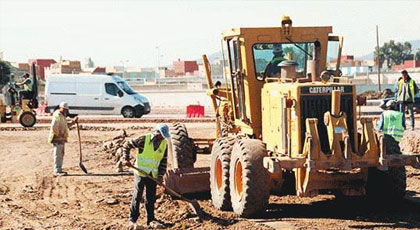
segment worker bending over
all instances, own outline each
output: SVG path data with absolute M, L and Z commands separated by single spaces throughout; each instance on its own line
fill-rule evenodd
M 132 140 L 126 142 L 123 147 L 124 164 L 129 167 L 132 166 L 130 162 L 130 150 L 137 147 L 136 161 L 134 166 L 150 175 L 154 178 L 161 180 L 166 171 L 167 155 L 167 140 L 164 139 L 170 139 L 169 128 L 165 123 L 157 126 L 154 132 L 139 137 L 139 138 Z M 134 192 L 131 203 L 129 229 L 136 229 L 136 222 L 140 214 L 139 206 L 142 198 L 144 187 L 146 187 L 146 199 L 145 203 L 147 219 L 147 225 L 153 228 L 164 228 L 165 226 L 156 220 L 154 214 L 154 205 L 156 198 L 156 182 L 148 178 L 143 174 L 136 171 L 134 174 Z
M 377 129 L 382 131 L 384 135 L 388 135 L 392 137 L 395 141 L 400 142 L 403 136 L 404 131 L 406 127 L 405 122 L 405 117 L 403 113 L 398 111 L 398 105 L 396 101 L 394 100 L 390 100 L 386 103 L 385 108 L 386 109 L 381 115 L 381 116 Z

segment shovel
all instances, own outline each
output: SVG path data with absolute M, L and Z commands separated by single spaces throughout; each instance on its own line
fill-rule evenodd
M 83 166 L 82 159 L 82 155 L 81 140 L 79 124 L 80 123 L 76 122 L 78 136 L 79 152 L 79 157 L 80 155 L 79 162 L 79 166 L 85 174 L 88 174 L 88 172 L 84 165 Z
M 149 175 L 145 172 L 137 168 L 132 165 L 129 166 L 129 167 L 134 169 L 139 172 L 143 174 L 148 178 L 154 181 L 158 184 L 163 187 L 172 194 L 180 199 L 181 199 L 189 203 L 189 205 L 195 214 L 201 219 L 201 218 L 203 215 L 203 213 L 200 206 L 196 200 L 191 200 L 187 198 L 176 192 L 162 183 L 162 182 L 156 179 Z

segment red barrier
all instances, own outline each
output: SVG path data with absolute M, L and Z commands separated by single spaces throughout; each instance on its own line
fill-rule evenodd
M 47 106 L 47 104 L 40 104 L 36 110 L 36 114 L 39 115 L 45 115 L 45 110 Z
M 188 118 L 195 117 L 204 117 L 204 106 L 198 105 L 188 105 L 187 108 L 187 116 Z

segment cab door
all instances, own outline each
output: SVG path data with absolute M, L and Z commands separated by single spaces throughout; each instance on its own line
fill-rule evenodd
M 234 111 L 235 119 L 239 119 L 242 121 L 247 122 L 246 111 L 245 99 L 244 82 L 244 76 L 242 72 L 242 66 L 240 48 L 239 37 L 235 37 L 227 41 L 228 46 L 229 62 L 231 79 L 232 94 L 232 98 L 234 107 Z
M 108 83 L 104 83 L 103 90 L 102 98 L 101 100 L 102 114 L 120 114 L 122 98 L 124 96 L 124 92 L 118 87 L 116 83 L 112 82 L 106 82 Z

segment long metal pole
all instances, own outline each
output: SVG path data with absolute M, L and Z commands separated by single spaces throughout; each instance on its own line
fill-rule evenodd
M 379 47 L 379 40 L 378 29 L 378 25 L 376 25 L 376 30 L 377 46 L 377 62 L 378 78 L 378 83 L 379 91 L 381 91 L 380 72 L 380 60 L 379 56 L 380 52 Z

